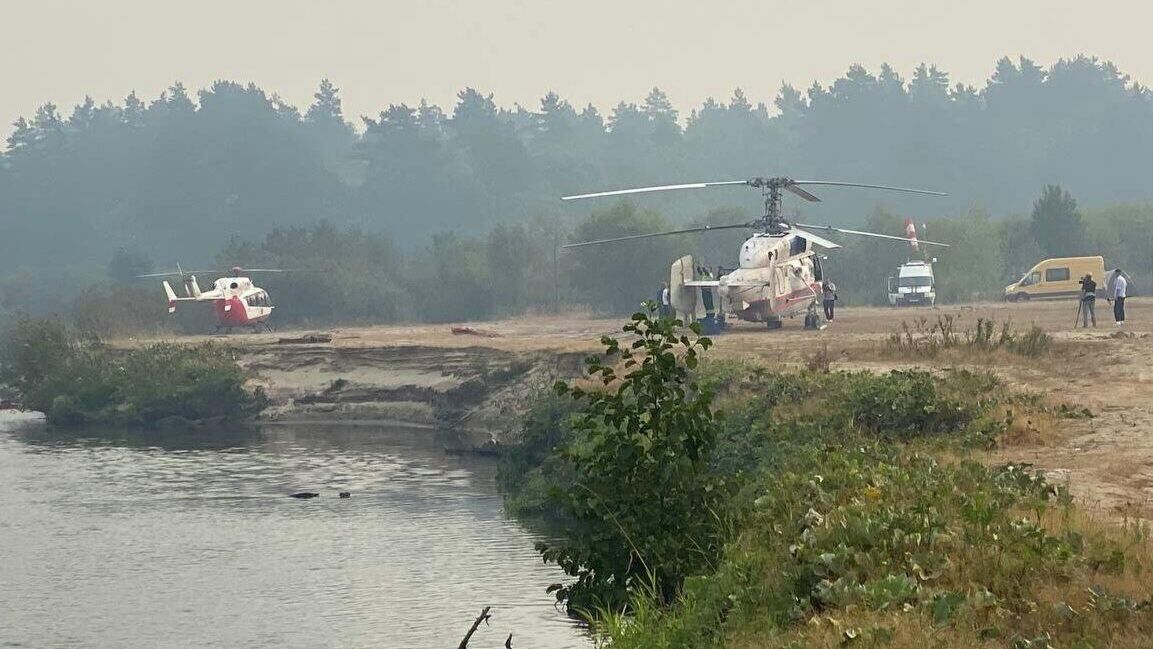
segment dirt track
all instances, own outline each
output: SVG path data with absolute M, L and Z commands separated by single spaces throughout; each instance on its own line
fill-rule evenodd
M 747 358 L 772 365 L 801 363 L 816 350 L 827 349 L 835 368 L 880 370 L 911 365 L 942 366 L 952 363 L 980 363 L 999 373 L 1015 388 L 1042 393 L 1052 403 L 1088 408 L 1095 416 L 1090 419 L 1056 419 L 1042 431 L 1040 443 L 997 451 L 995 459 L 1027 461 L 1069 478 L 1070 488 L 1086 503 L 1114 514 L 1125 513 L 1153 519 L 1153 334 L 1153 302 L 1135 298 L 1127 306 L 1129 320 L 1121 330 L 1113 326 L 1110 306 L 1103 301 L 1098 305 L 1098 329 L 1072 329 L 1076 303 L 1071 301 L 953 306 L 928 309 L 844 308 L 823 332 L 803 331 L 800 320 L 787 321 L 780 331 L 767 331 L 762 324 L 738 323 L 715 339 L 715 355 Z M 598 319 L 576 316 L 554 317 L 534 316 L 487 323 L 461 323 L 497 336 L 453 335 L 449 325 L 387 326 L 331 329 L 331 348 L 358 355 L 357 350 L 405 347 L 464 351 L 488 348 L 508 352 L 575 352 L 599 350 L 599 336 L 620 331 L 621 319 Z M 1061 343 L 1053 356 L 1036 360 L 1005 354 L 928 361 L 895 357 L 877 353 L 887 337 L 905 323 L 924 316 L 932 321 L 943 315 L 956 316 L 958 332 L 974 327 L 978 318 L 1012 322 L 1019 330 L 1036 323 Z M 268 350 L 278 338 L 297 332 L 232 336 L 232 340 Z M 282 371 L 275 374 L 282 388 L 293 389 L 293 381 L 319 380 L 305 372 Z M 399 368 L 387 363 L 370 367 L 381 383 L 396 383 Z

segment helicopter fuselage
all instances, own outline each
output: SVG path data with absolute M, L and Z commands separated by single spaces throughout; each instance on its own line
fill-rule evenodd
M 267 292 L 263 289 L 254 285 L 249 277 L 226 277 L 218 279 L 213 283 L 213 288 L 202 292 L 196 282 L 195 277 L 189 276 L 185 282 L 186 297 L 177 297 L 166 280 L 163 284 L 169 301 L 169 312 L 174 311 L 177 303 L 187 301 L 212 303 L 217 320 L 217 327 L 254 327 L 267 321 L 272 313 L 273 307 Z
M 677 281 L 680 268 L 693 268 L 691 257 L 683 258 L 673 265 L 673 286 L 678 288 L 676 301 L 680 311 L 696 311 L 697 299 L 685 294 L 686 290 L 715 287 L 721 303 L 721 310 L 744 320 L 756 322 L 768 322 L 805 313 L 821 294 L 821 268 L 817 256 L 806 239 L 790 234 L 774 234 L 758 233 L 747 239 L 741 247 L 738 268 L 722 275 L 715 281 Z

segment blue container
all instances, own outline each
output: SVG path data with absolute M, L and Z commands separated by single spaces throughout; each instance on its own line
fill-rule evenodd
M 724 319 L 714 315 L 701 318 L 700 322 L 703 334 L 708 335 L 716 335 L 721 333 L 725 326 Z

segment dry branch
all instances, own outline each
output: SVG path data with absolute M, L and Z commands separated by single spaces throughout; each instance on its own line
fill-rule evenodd
M 476 619 L 462 640 L 457 649 L 466 649 L 471 638 L 478 628 L 482 621 L 487 624 L 490 617 L 489 612 L 491 607 L 486 606 L 481 613 Z

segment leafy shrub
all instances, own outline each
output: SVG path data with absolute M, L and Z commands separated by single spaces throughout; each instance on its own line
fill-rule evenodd
M 857 381 L 847 396 L 847 406 L 855 419 L 863 428 L 876 434 L 889 435 L 902 439 L 959 431 L 973 418 L 973 414 L 961 404 L 944 397 L 938 393 L 934 379 L 929 373 L 917 370 L 894 370 L 887 375 Z
M 616 648 L 691 647 L 747 646 L 794 647 L 844 644 L 873 634 L 852 626 L 850 620 L 884 620 L 906 631 L 924 626 L 943 646 L 985 646 L 982 641 L 1003 636 L 1063 638 L 1059 646 L 1112 646 L 1101 640 L 1125 630 L 1142 639 L 1152 626 L 1150 598 L 1109 594 L 1094 581 L 1127 569 L 1115 546 L 1102 548 L 1069 529 L 1054 530 L 1040 522 L 1049 511 L 1068 511 L 1068 495 L 1025 466 L 986 467 L 974 462 L 945 463 L 883 443 L 793 456 L 788 469 L 765 473 L 757 488 L 754 514 L 726 550 L 716 572 L 689 580 L 675 608 L 654 608 L 651 603 L 638 603 L 633 609 L 642 612 L 630 624 L 609 616 L 602 630 Z M 837 618 L 838 640 L 827 645 L 814 639 L 814 624 Z M 1059 591 L 1077 599 L 1068 602 L 1049 599 Z M 1021 516 L 1021 510 L 1036 510 L 1034 518 Z M 1128 571 L 1141 580 L 1141 566 Z
M 553 489 L 550 497 L 574 523 L 564 541 L 538 545 L 543 557 L 577 579 L 572 585 L 554 587 L 558 600 L 566 601 L 570 609 L 588 612 L 599 606 L 619 607 L 638 589 L 651 586 L 663 601 L 671 601 L 685 578 L 702 570 L 719 551 L 721 525 L 718 513 L 721 483 L 707 470 L 716 438 L 716 421 L 711 408 L 712 393 L 699 387 L 689 372 L 697 366 L 699 354 L 712 344 L 694 325 L 685 333 L 679 320 L 652 317 L 651 304 L 648 313 L 636 313 L 623 330 L 638 337 L 626 348 L 616 338 L 603 337 L 606 355 L 587 358 L 587 373 L 604 387 L 592 389 L 557 382 L 556 393 L 571 396 L 581 407 L 572 420 L 573 438 L 559 453 L 573 467 L 574 479 L 570 490 Z M 607 361 L 621 361 L 621 373 Z
M 572 440 L 570 420 L 576 410 L 576 402 L 567 395 L 557 395 L 553 390 L 536 395 L 522 422 L 518 443 L 504 447 L 497 475 L 497 484 L 504 495 L 506 509 L 512 514 L 522 517 L 547 517 L 554 519 L 564 515 L 549 498 L 550 489 L 571 489 L 573 480 L 571 464 L 557 452 Z
M 6 335 L 0 361 L 0 378 L 17 389 L 26 407 L 44 412 L 52 423 L 59 425 L 108 424 L 148 427 L 164 420 L 241 419 L 252 415 L 264 406 L 263 393 L 244 390 L 245 374 L 237 363 L 234 350 L 210 343 L 194 346 L 163 344 L 125 351 L 113 350 L 97 343 L 82 344 L 59 320 L 22 320 Z

